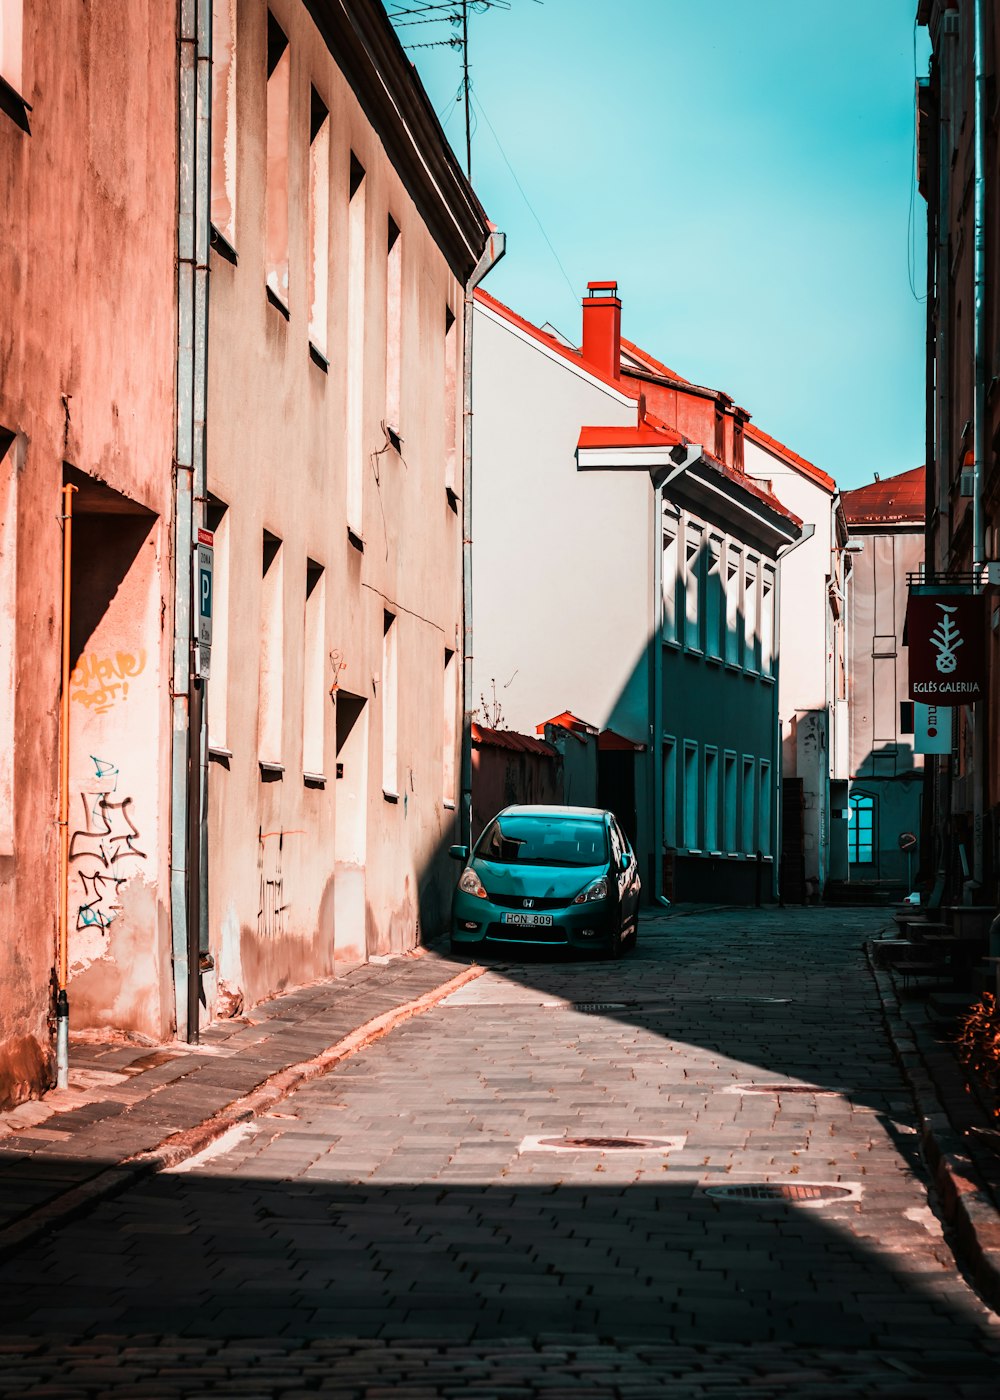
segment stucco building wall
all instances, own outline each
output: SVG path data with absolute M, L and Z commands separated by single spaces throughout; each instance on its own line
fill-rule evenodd
M 173 7 L 130 0 L 91 6 L 55 0 L 50 6 L 25 5 L 21 94 L 31 106 L 28 133 L 0 111 L 0 181 L 6 228 L 0 244 L 0 482 L 3 511 L 3 723 L 0 764 L 8 775 L 0 861 L 0 1078 L 0 1103 L 41 1090 L 49 1071 L 51 976 L 55 959 L 58 885 L 57 823 L 61 620 L 61 495 L 64 472 L 79 486 L 73 604 L 70 762 L 70 999 L 73 1029 L 108 1024 L 158 1037 L 170 1031 L 166 783 L 155 757 L 169 746 L 169 709 L 164 687 L 170 636 L 169 539 L 174 406 L 176 178 L 176 16 Z
M 268 10 L 261 0 L 241 0 L 235 16 L 235 263 L 218 251 L 212 253 L 208 457 L 211 522 L 226 539 L 229 606 L 215 621 L 227 663 L 208 683 L 209 736 L 210 945 L 217 961 L 209 1001 L 238 987 L 248 1002 L 375 954 L 407 949 L 444 917 L 451 870 L 442 852 L 454 837 L 458 765 L 462 610 L 460 501 L 447 495 L 449 460 L 461 462 L 462 285 L 387 152 L 386 143 L 303 3 L 275 0 L 270 9 L 288 40 L 288 290 L 284 308 L 266 294 L 268 203 L 266 68 Z M 325 367 L 310 351 L 310 176 L 311 88 L 328 110 L 329 247 Z M 387 360 L 390 219 L 398 230 L 400 256 L 400 408 L 390 414 Z M 363 233 L 350 286 L 352 158 L 363 170 Z M 350 395 L 360 382 L 358 445 L 352 451 Z M 383 760 L 385 729 L 396 729 L 395 775 Z M 348 305 L 361 286 L 361 333 L 349 327 Z M 350 507 L 351 474 L 360 493 L 360 512 Z M 392 615 L 391 646 L 384 639 L 386 615 Z M 320 589 L 321 616 L 309 605 Z M 403 438 L 393 446 L 386 423 Z M 267 548 L 275 555 L 264 577 Z

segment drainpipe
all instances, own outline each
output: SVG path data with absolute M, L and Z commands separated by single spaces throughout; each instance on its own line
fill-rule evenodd
M 62 638 L 60 715 L 59 825 L 60 839 L 58 951 L 56 1015 L 57 1030 L 56 1059 L 58 1088 L 68 1088 L 69 1008 L 67 992 L 68 972 L 68 888 L 69 824 L 70 694 L 70 630 L 71 608 L 72 520 L 72 497 L 78 488 L 68 484 L 63 486 L 63 561 Z
M 986 349 L 985 298 L 986 257 L 985 252 L 985 166 L 986 156 L 984 42 L 984 0 L 976 0 L 974 11 L 975 90 L 974 95 L 974 363 L 975 382 L 973 411 L 974 475 L 972 533 L 972 563 L 974 571 L 986 560 L 983 492 L 986 439 Z M 973 878 L 981 889 L 984 876 L 983 828 L 984 818 L 986 735 L 986 705 L 979 699 L 974 709 L 973 768 Z
M 780 686 L 780 650 L 782 594 L 782 563 L 789 554 L 812 538 L 815 533 L 815 523 L 803 524 L 799 539 L 779 548 L 775 555 L 774 642 L 773 666 L 774 670 L 774 727 L 776 750 L 772 771 L 776 774 L 774 810 L 775 814 L 774 829 L 778 839 L 774 843 L 774 882 L 773 893 L 783 907 L 783 895 L 780 882 L 781 854 L 783 826 L 783 743 L 782 724 L 779 706 Z
M 170 837 L 172 944 L 176 1027 L 190 1042 L 198 1038 L 198 965 L 202 912 L 200 858 L 204 822 L 201 798 L 204 745 L 201 681 L 194 676 L 192 609 L 194 577 L 194 544 L 205 501 L 205 435 L 208 305 L 212 0 L 181 0 L 178 57 L 178 332 L 176 377 L 177 421 L 174 481 L 174 631 L 172 688 L 171 823 Z
M 461 842 L 472 848 L 472 744 L 471 740 L 473 677 L 472 491 L 473 434 L 472 370 L 474 290 L 506 253 L 506 235 L 495 231 L 490 235 L 485 248 L 468 281 L 464 293 L 463 356 L 463 670 L 463 719 L 461 761 L 461 801 L 460 822 Z

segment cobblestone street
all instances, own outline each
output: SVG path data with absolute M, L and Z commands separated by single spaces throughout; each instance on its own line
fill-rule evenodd
M 992 1396 L 1000 1389 L 1000 1322 L 961 1277 L 929 1197 L 908 1092 L 891 1055 L 861 944 L 886 922 L 877 910 L 732 911 L 645 917 L 636 953 L 620 962 L 495 959 L 483 975 L 177 1168 L 155 1175 L 7 1260 L 0 1271 L 0 1394 L 22 1397 L 261 1395 L 528 1397 L 783 1396 Z

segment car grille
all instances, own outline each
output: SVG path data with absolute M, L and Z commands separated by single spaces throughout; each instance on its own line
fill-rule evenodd
M 492 893 L 488 895 L 490 903 L 497 907 L 521 910 L 529 907 L 532 912 L 541 912 L 559 908 L 563 908 L 572 903 L 572 898 L 567 896 L 559 897 L 545 897 L 531 898 L 530 906 L 526 906 L 525 901 L 528 897 L 520 895 L 500 895 Z

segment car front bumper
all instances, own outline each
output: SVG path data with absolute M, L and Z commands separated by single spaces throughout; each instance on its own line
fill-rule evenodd
M 581 949 L 606 947 L 612 936 L 618 934 L 616 910 L 610 899 L 595 900 L 579 905 L 571 904 L 538 912 L 551 916 L 552 924 L 524 927 L 504 921 L 504 916 L 521 912 L 457 890 L 453 902 L 451 935 L 454 945 L 511 944 L 572 947 Z

